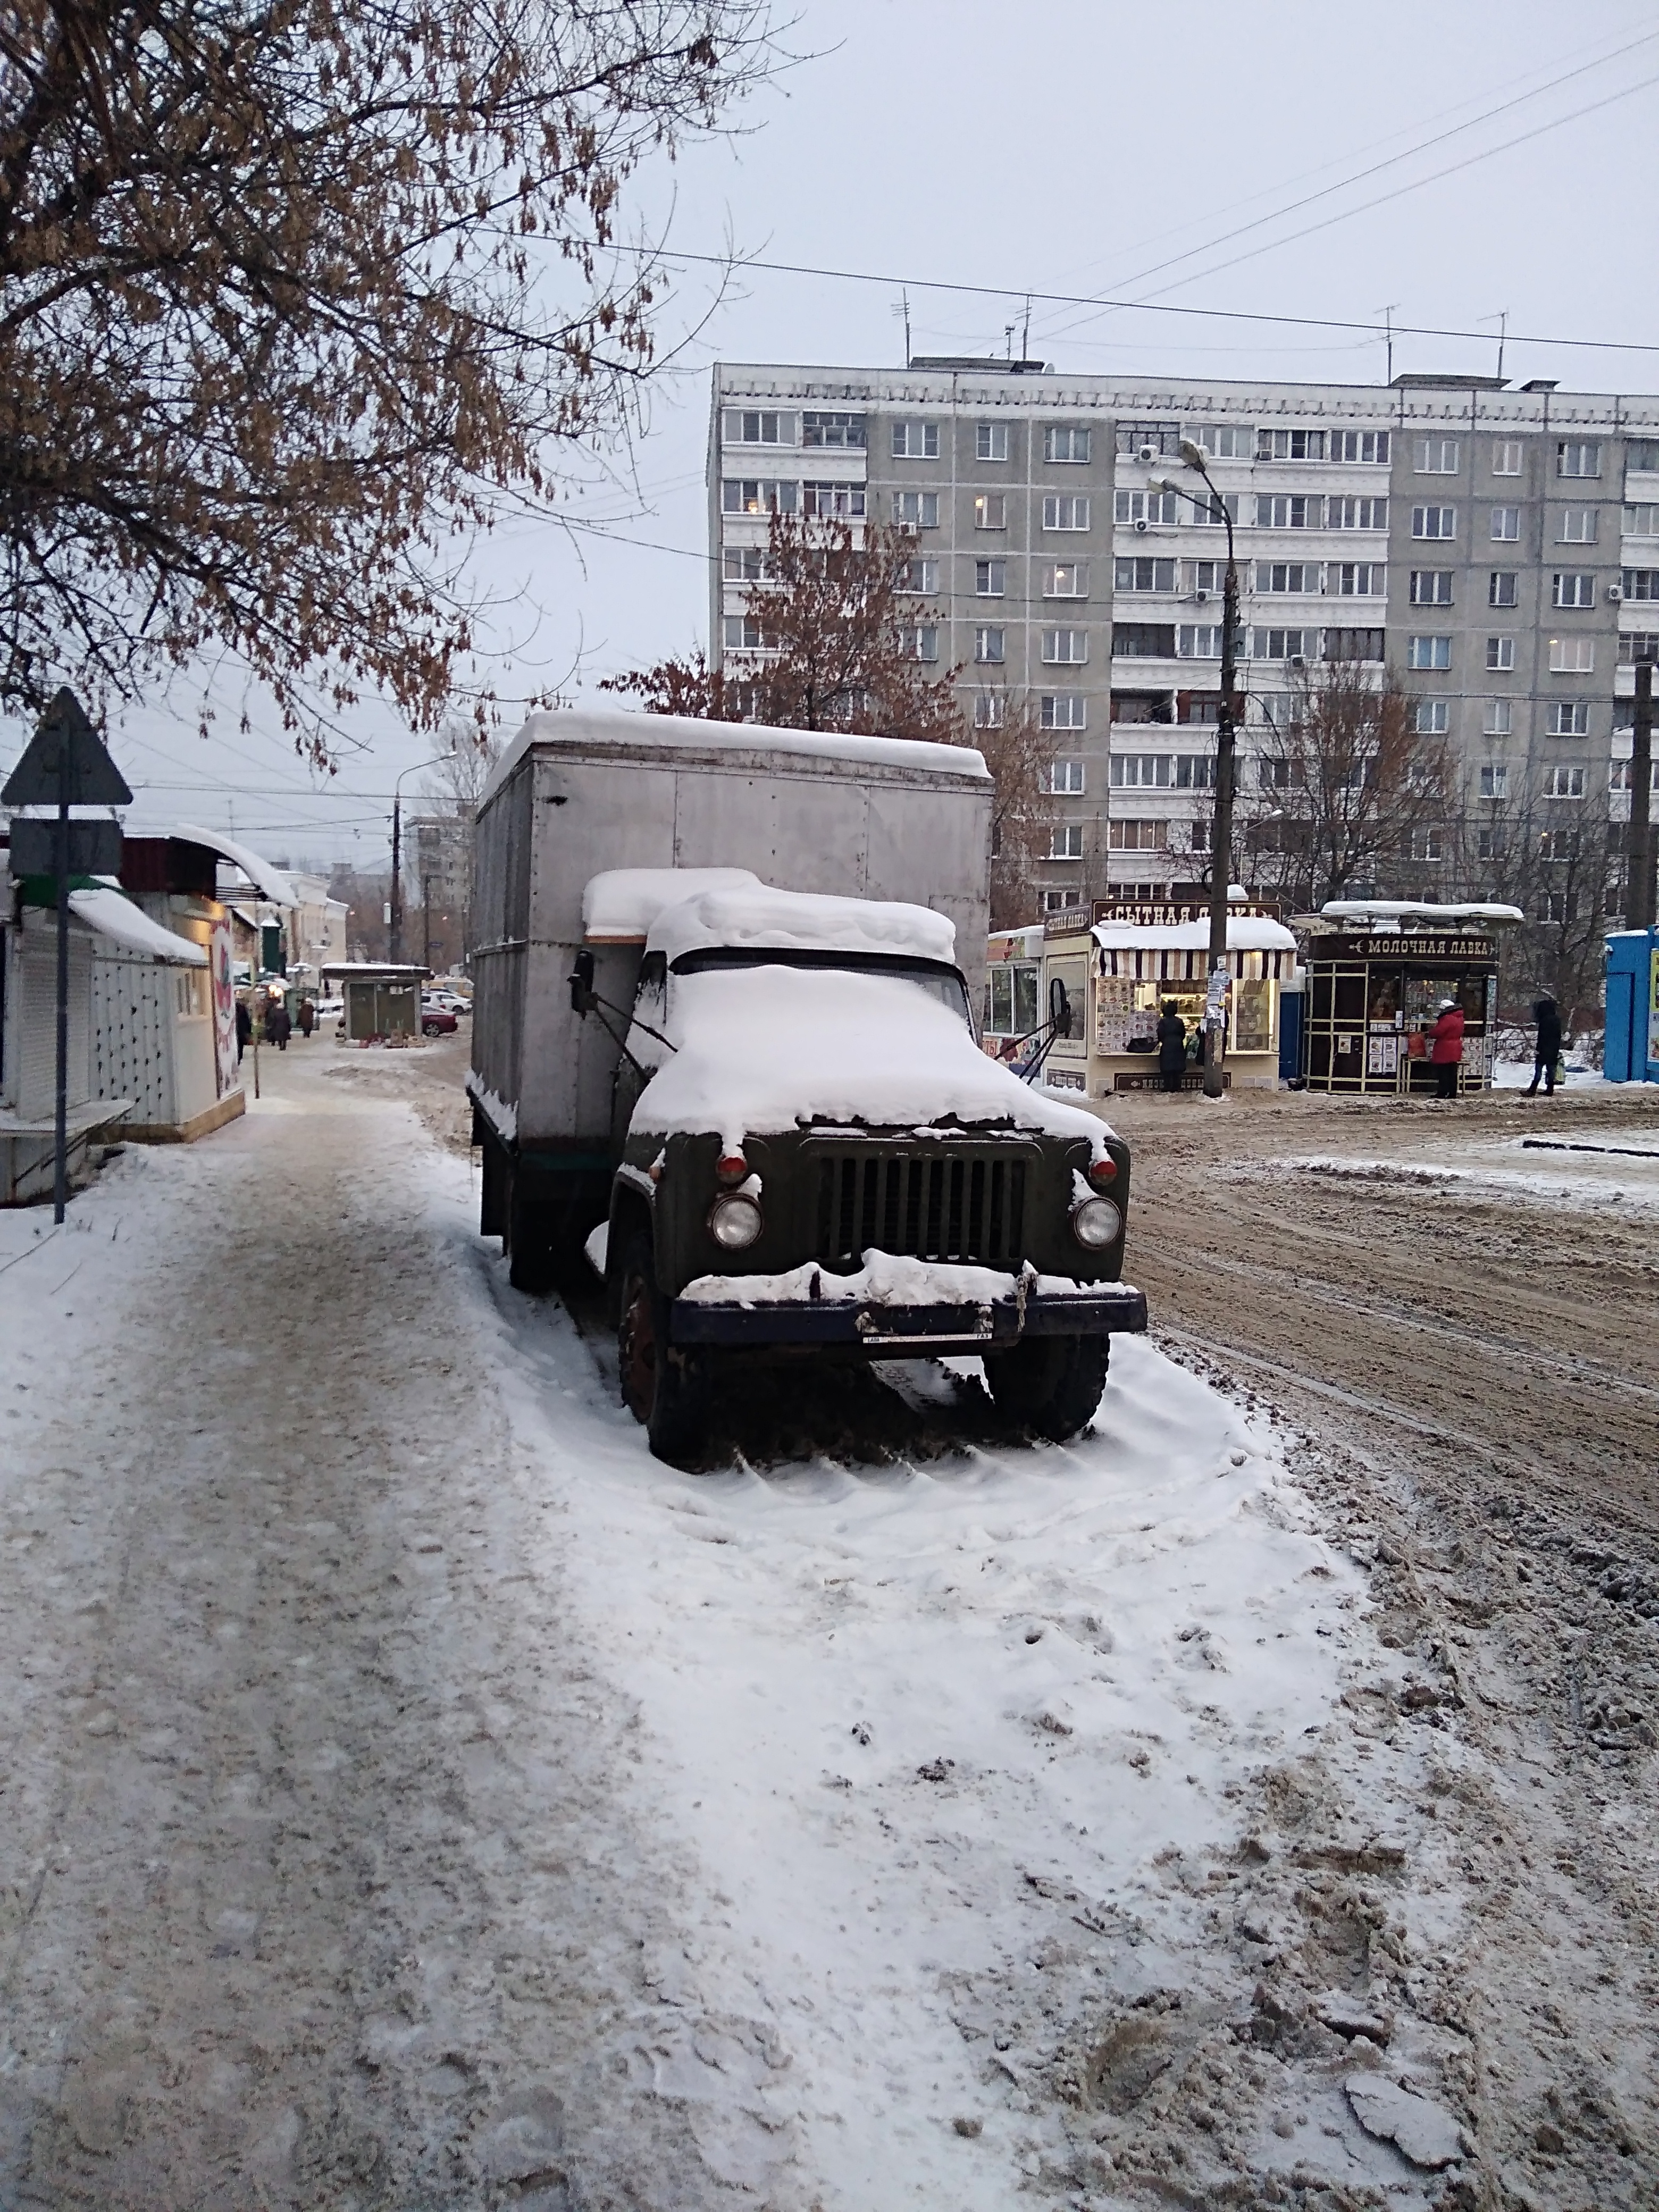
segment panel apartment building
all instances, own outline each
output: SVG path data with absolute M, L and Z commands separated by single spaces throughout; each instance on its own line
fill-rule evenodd
M 1059 815 L 1037 898 L 1048 911 L 1099 896 L 1158 897 L 1207 871 L 1225 530 L 1159 482 L 1200 480 L 1178 459 L 1183 437 L 1201 445 L 1236 526 L 1248 709 L 1239 774 L 1246 812 L 1271 777 L 1272 717 L 1309 665 L 1340 659 L 1395 672 L 1419 728 L 1450 739 L 1468 836 L 1421 830 L 1396 879 L 1372 887 L 1419 897 L 1480 890 L 1479 855 L 1503 848 L 1504 821 L 1598 826 L 1626 813 L 1633 661 L 1659 654 L 1659 400 L 1566 393 L 1540 381 L 1511 391 L 1497 378 L 1401 375 L 1389 386 L 1133 382 L 1053 373 L 1041 364 L 934 359 L 892 371 L 723 365 L 714 371 L 709 470 L 712 658 L 731 676 L 764 649 L 761 556 L 771 510 L 903 523 L 917 533 L 915 653 L 925 661 L 961 668 L 965 710 L 982 726 L 1022 694 L 1039 702 Z

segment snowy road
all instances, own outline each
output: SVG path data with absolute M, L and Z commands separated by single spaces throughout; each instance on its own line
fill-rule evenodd
M 677 1474 L 651 1460 L 587 1342 L 558 1309 L 520 1298 L 473 1230 L 477 1198 L 435 1054 L 368 1065 L 318 1046 L 267 1069 L 275 1096 L 208 1145 L 123 1158 L 52 1237 L 36 1214 L 0 1218 L 4 1402 L 0 1544 L 0 2205 L 688 2207 L 742 2203 L 790 2212 L 1208 2201 L 1243 2186 L 1264 2202 L 1428 2205 L 1455 2180 L 1480 2102 L 1456 2001 L 1466 1887 L 1433 1800 L 1474 1778 L 1451 1733 L 1404 1724 L 1455 1702 L 1438 1664 L 1376 1641 L 1366 1620 L 1363 1515 L 1328 1542 L 1270 1430 L 1141 1343 L 1123 1346 L 1093 1434 L 1064 1451 L 989 1443 L 941 1370 L 923 1370 L 910 1407 L 933 1447 Z

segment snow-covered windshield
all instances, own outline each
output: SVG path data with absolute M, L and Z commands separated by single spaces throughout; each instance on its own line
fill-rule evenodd
M 895 977 L 917 987 L 971 1027 L 966 988 L 959 971 L 946 963 L 901 956 L 825 949 L 732 948 L 710 948 L 682 954 L 672 963 L 676 976 L 767 967 Z

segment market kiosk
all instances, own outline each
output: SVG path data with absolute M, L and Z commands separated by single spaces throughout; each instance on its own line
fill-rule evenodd
M 1043 1079 L 1049 1089 L 1101 1098 L 1129 1090 L 1160 1087 L 1155 1033 L 1163 1004 L 1172 1000 L 1192 1038 L 1200 1030 L 1206 1006 L 1209 935 L 1207 905 L 1100 902 L 1090 911 L 1051 916 L 1044 926 L 1041 1009 L 1047 1018 L 1060 983 L 1071 1016 L 1070 1033 L 1055 1035 L 1044 1061 Z M 1226 963 L 1230 975 L 1224 1073 L 1230 1085 L 1273 1087 L 1278 1084 L 1281 994 L 1297 970 L 1296 941 L 1291 931 L 1262 908 L 1236 899 L 1228 915 Z M 1183 1081 L 1194 1089 L 1201 1084 L 1201 1068 L 1194 1058 Z
M 1432 1092 L 1435 1081 L 1427 1042 L 1441 1000 L 1453 999 L 1466 1017 L 1459 1091 L 1491 1088 L 1497 1001 L 1499 932 L 1522 921 L 1522 910 L 1509 905 L 1437 905 L 1384 901 L 1340 901 L 1327 903 L 1319 915 L 1296 917 L 1304 941 L 1307 989 L 1304 1071 L 1310 1090 L 1394 1097 Z

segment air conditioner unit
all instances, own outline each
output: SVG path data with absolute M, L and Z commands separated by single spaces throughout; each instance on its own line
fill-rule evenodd
M 1158 449 L 1151 444 L 1144 444 L 1137 449 L 1136 459 L 1142 463 L 1151 463 L 1160 458 Z
M 1288 656 L 1286 665 L 1293 670 L 1304 670 L 1307 665 L 1306 657 L 1299 653 Z
M 1195 591 L 1194 596 L 1197 603 L 1201 605 L 1207 603 L 1211 595 L 1207 588 L 1199 587 Z
M 1133 524 L 1133 527 L 1136 532 L 1143 534 L 1148 532 L 1150 526 L 1148 519 L 1143 516 L 1136 519 Z
M 1621 601 L 1624 595 L 1621 585 L 1613 584 L 1606 586 L 1606 597 L 1609 601 L 1616 603 Z

